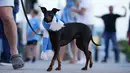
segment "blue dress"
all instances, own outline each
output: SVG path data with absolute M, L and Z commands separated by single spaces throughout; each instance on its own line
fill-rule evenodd
M 72 1 L 74 0 L 68 0 L 66 5 L 61 16 L 61 21 L 65 22 L 63 23 L 73 22 L 74 20 L 73 15 L 72 17 L 72 12 L 71 7 L 75 6 L 74 2 Z

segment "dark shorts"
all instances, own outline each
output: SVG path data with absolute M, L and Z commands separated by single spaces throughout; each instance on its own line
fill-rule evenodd
M 27 45 L 37 45 L 37 40 L 33 40 L 31 41 L 27 41 Z

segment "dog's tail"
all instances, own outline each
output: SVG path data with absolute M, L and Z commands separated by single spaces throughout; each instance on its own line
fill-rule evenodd
M 93 43 L 97 46 L 101 46 L 101 44 L 96 44 L 93 39 L 91 34 L 91 39 Z

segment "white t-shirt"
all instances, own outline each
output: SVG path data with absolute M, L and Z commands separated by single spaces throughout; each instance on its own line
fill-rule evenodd
M 77 20 L 79 22 L 85 23 L 85 24 L 89 25 L 94 24 L 93 20 L 93 16 L 92 5 L 92 0 L 81 0 L 81 2 L 79 8 L 79 9 L 84 8 L 86 8 L 86 12 L 85 15 L 78 15 Z
M 14 0 L 0 0 L 0 7 L 5 6 L 14 6 Z

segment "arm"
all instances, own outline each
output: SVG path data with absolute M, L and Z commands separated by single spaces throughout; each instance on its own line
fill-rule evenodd
M 124 11 L 125 9 L 125 14 L 120 17 L 126 17 L 127 11 L 126 7 L 123 6 Z
M 72 11 L 77 13 L 81 15 L 85 15 L 86 9 L 87 8 L 81 8 L 80 10 L 73 7 L 71 7 Z
M 80 13 L 81 15 L 85 15 L 87 9 L 85 8 L 81 8 Z
M 103 18 L 100 16 L 94 16 L 97 18 Z
M 71 6 L 71 10 L 74 12 L 78 13 L 79 15 L 80 11 L 80 10 L 76 8 L 72 7 Z
M 40 28 L 36 30 L 36 33 L 41 32 L 40 31 Z M 34 32 L 32 32 L 31 37 L 32 37 L 36 34 Z

